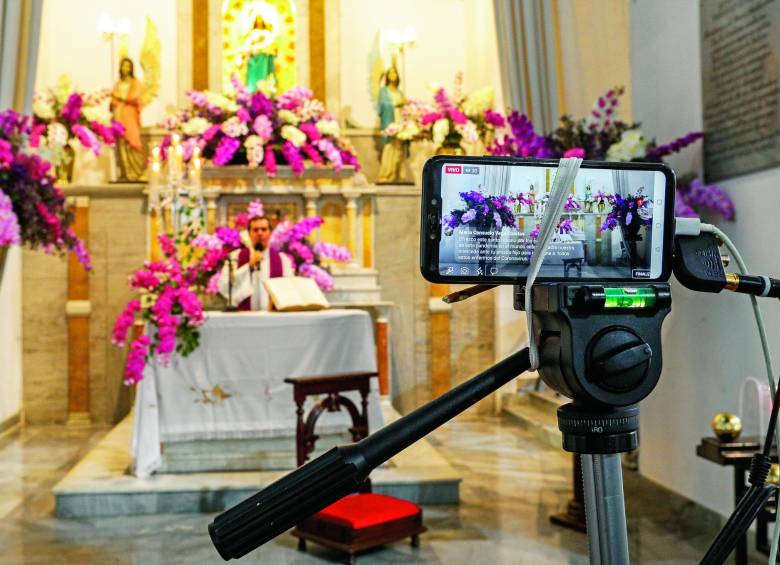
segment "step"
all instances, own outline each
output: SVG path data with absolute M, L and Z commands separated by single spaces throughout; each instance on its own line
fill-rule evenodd
M 538 439 L 547 445 L 559 449 L 562 444 L 561 432 L 559 431 L 556 413 L 557 407 L 551 402 L 543 398 L 539 398 L 539 393 L 513 393 L 504 395 L 502 399 L 502 412 L 513 418 L 521 427 L 529 431 Z
M 118 424 L 79 461 L 53 489 L 56 516 L 63 518 L 77 518 L 167 513 L 219 512 L 241 501 L 285 475 L 286 470 L 179 473 L 156 473 L 146 480 L 127 474 L 131 463 L 130 444 L 133 424 L 131 415 Z M 417 442 L 393 458 L 386 464 L 374 470 L 371 475 L 374 492 L 385 494 L 428 505 L 459 503 L 460 474 L 426 439 Z M 384 421 L 389 423 L 400 417 L 386 399 L 381 404 Z
M 296 468 L 295 437 L 293 431 L 286 437 L 230 439 L 220 440 L 219 450 L 214 450 L 214 441 L 206 440 L 192 440 L 163 443 L 162 465 L 158 473 L 193 473 L 216 472 L 289 470 Z M 319 434 L 316 448 L 311 457 L 314 458 L 335 446 L 351 442 L 351 436 L 348 432 L 342 433 L 324 433 Z
M 381 289 L 377 288 L 376 289 L 356 290 L 336 288 L 327 294 L 328 302 L 333 303 L 359 304 L 381 302 Z

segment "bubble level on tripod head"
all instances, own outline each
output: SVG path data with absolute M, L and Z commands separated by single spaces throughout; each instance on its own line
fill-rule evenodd
M 604 287 L 605 299 L 604 308 L 650 308 L 654 306 L 656 301 L 656 294 L 654 289 L 649 287 Z

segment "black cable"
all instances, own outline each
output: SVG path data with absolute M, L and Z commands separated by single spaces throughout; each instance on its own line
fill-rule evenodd
M 780 386 L 777 386 L 776 389 L 771 412 L 770 419 L 764 444 L 763 449 L 763 455 L 766 457 L 770 457 L 772 444 L 774 439 L 779 407 L 780 407 Z

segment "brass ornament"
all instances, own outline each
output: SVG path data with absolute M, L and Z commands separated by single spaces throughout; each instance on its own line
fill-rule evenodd
M 772 463 L 767 479 L 767 483 L 776 485 L 780 485 L 780 466 L 776 463 Z
M 740 419 L 737 415 L 726 412 L 716 414 L 711 423 L 712 429 L 719 441 L 724 442 L 731 442 L 736 440 L 740 435 L 742 431 L 742 424 Z

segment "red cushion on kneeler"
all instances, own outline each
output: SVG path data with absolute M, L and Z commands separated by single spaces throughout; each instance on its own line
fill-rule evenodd
M 348 496 L 338 501 L 316 514 L 316 517 L 350 527 L 356 530 L 378 525 L 419 514 L 421 510 L 419 506 L 413 503 L 393 497 L 372 493 L 362 493 Z

